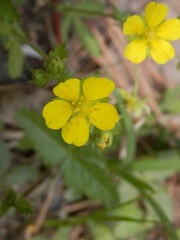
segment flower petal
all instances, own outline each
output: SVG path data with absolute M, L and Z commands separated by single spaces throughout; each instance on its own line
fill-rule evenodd
M 164 4 L 160 4 L 155 2 L 151 2 L 148 4 L 147 5 L 145 9 L 145 17 L 146 21 L 148 24 L 150 28 L 152 28 L 156 26 L 160 23 L 166 18 L 168 11 L 168 9 L 166 5 Z
M 89 137 L 89 124 L 86 119 L 87 118 L 80 116 L 78 116 L 68 122 L 62 129 L 62 136 L 65 142 L 66 142 L 69 144 L 73 144 L 77 146 L 81 146 L 85 144 L 88 141 Z
M 136 64 L 140 63 L 145 59 L 146 55 L 146 50 L 147 46 L 145 42 L 141 40 L 137 40 L 139 39 L 135 40 L 134 40 L 127 45 L 125 51 L 125 53 L 124 54 L 127 59 Z
M 83 92 L 85 97 L 87 101 L 92 101 L 104 98 L 108 96 L 114 89 L 115 85 L 112 81 L 106 78 L 100 78 L 90 77 L 85 80 L 83 84 Z
M 77 101 L 79 97 L 80 89 L 80 83 L 79 79 L 73 78 L 75 79 L 70 79 L 64 82 L 62 82 L 56 86 L 53 90 L 54 94 L 60 98 L 71 101 Z
M 172 41 L 176 40 L 180 38 L 180 20 L 179 20 L 175 18 L 171 19 L 170 19 L 162 23 L 158 29 L 157 34 L 158 36 L 167 40 Z
M 46 124 L 49 128 L 54 129 L 58 129 L 62 127 L 68 121 L 71 116 L 73 112 L 73 109 L 71 105 L 67 102 L 63 100 L 54 100 L 45 105 L 44 109 L 42 114 L 46 121 Z
M 174 49 L 171 44 L 168 41 L 161 39 L 157 40 L 154 40 L 151 45 L 150 49 L 151 55 L 154 61 L 160 64 L 164 64 L 165 63 L 169 60 L 171 60 L 174 56 Z
M 126 21 L 123 26 L 123 33 L 126 35 L 140 34 L 143 33 L 144 29 L 144 25 L 140 16 L 136 15 L 128 17 Z
M 114 128 L 115 127 L 115 123 L 119 121 L 119 117 L 117 111 L 115 107 L 108 103 L 97 103 L 99 104 L 95 104 L 91 109 L 88 116 L 91 123 L 98 128 L 102 130 L 109 130 Z

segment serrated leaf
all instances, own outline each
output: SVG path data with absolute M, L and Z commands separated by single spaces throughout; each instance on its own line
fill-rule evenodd
M 100 52 L 100 47 L 98 42 L 94 35 L 90 32 L 84 23 L 78 18 L 74 18 L 73 25 L 78 38 L 82 45 L 92 57 L 97 57 L 99 56 L 101 51 Z
M 50 166 L 53 166 L 59 164 L 61 160 L 65 157 L 66 157 L 66 151 L 61 140 L 60 133 L 61 132 L 51 130 L 46 127 L 44 120 L 40 114 L 34 111 L 30 110 L 24 110 L 21 110 L 16 113 L 16 120 L 19 126 L 23 128 L 28 136 L 33 145 L 34 149 L 36 149 L 38 153 L 43 159 L 44 163 Z
M 4 142 L 1 135 L 1 129 L 2 131 L 1 127 L 2 129 L 1 125 L 1 121 L 0 123 L 0 174 L 4 173 L 8 168 L 10 164 L 11 159 L 10 154 L 10 153 L 7 148 L 7 147 Z
M 61 170 L 68 185 L 69 185 L 80 191 L 84 192 L 88 197 L 95 200 L 99 200 L 101 202 L 106 204 L 110 204 L 114 203 L 118 201 L 118 194 L 117 194 L 115 185 L 109 176 L 105 173 L 105 169 L 101 168 L 99 165 L 94 162 L 92 162 L 86 158 L 86 159 L 82 160 L 78 157 L 74 158 L 76 159 L 66 159 L 63 163 Z
M 16 116 L 16 120 L 19 125 L 23 128 L 30 139 L 34 147 L 37 151 L 43 158 L 43 161 L 47 164 L 51 166 L 59 164 L 62 159 L 65 159 L 62 163 L 62 171 L 68 184 L 84 193 L 88 196 L 93 199 L 97 199 L 104 203 L 111 203 L 117 201 L 118 196 L 116 192 L 116 189 L 111 179 L 100 166 L 87 160 L 86 161 L 80 160 L 79 156 L 75 158 L 72 154 L 68 153 L 66 149 L 60 139 L 60 133 L 56 131 L 51 130 L 46 127 L 44 121 L 40 115 L 32 111 L 28 110 L 22 110 L 17 112 Z
M 23 68 L 23 55 L 20 46 L 19 42 L 14 38 L 11 38 L 9 44 L 8 49 L 9 47 L 8 62 L 8 72 L 12 78 L 18 77 L 21 73 Z

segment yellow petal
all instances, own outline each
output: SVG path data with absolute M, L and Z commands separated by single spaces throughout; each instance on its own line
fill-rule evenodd
M 56 86 L 53 90 L 54 94 L 60 98 L 71 101 L 77 101 L 79 97 L 80 87 L 80 83 L 79 79 L 75 79 L 77 78 L 73 79 L 70 79 L 64 82 L 62 82 Z
M 170 19 L 162 23 L 158 29 L 157 34 L 158 36 L 167 40 L 172 41 L 176 40 L 180 38 L 180 20 L 173 18 L 175 19 Z
M 97 103 L 99 104 L 95 104 L 91 109 L 88 116 L 91 123 L 98 128 L 102 130 L 109 130 L 114 128 L 115 127 L 115 123 L 119 121 L 119 117 L 117 111 L 115 107 L 108 103 Z
M 164 64 L 165 63 L 169 60 L 171 60 L 174 56 L 174 49 L 171 44 L 168 41 L 161 39 L 157 40 L 154 40 L 151 45 L 150 49 L 151 55 L 154 61 L 160 64 Z
M 68 122 L 62 129 L 62 136 L 65 142 L 66 142 L 69 144 L 73 144 L 77 146 L 81 146 L 85 144 L 88 141 L 89 137 L 89 124 L 86 119 L 87 118 L 80 116 L 78 116 Z
M 141 18 L 137 15 L 132 16 L 128 17 L 126 21 L 123 26 L 123 33 L 126 35 L 141 34 L 144 30 L 144 25 Z
M 148 24 L 150 28 L 152 28 L 156 26 L 160 23 L 166 18 L 168 11 L 168 9 L 166 5 L 164 4 L 160 4 L 155 2 L 151 2 L 148 4 L 147 5 L 145 9 L 145 17 L 146 21 Z
M 46 122 L 46 124 L 49 128 L 54 129 L 58 129 L 62 127 L 68 121 L 71 116 L 73 112 L 73 109 L 71 105 L 67 102 L 63 100 L 54 100 L 45 105 L 44 109 L 43 110 L 43 117 L 45 118 Z
M 85 97 L 87 101 L 93 101 L 99 99 L 105 98 L 106 97 L 114 90 L 115 84 L 110 80 L 106 78 L 100 78 L 90 77 L 85 80 L 83 84 L 83 92 Z
M 137 40 L 139 39 L 135 40 L 134 40 L 127 45 L 125 51 L 125 53 L 124 54 L 127 59 L 136 64 L 140 63 L 145 59 L 146 55 L 146 47 L 147 47 L 145 42 L 141 40 Z

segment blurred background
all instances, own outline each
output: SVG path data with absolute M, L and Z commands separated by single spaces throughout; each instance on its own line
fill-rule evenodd
M 26 200 L 21 200 L 20 206 L 25 206 L 22 210 L 19 206 L 20 212 L 10 209 L 0 218 L 0 240 L 20 240 L 24 239 L 43 240 L 47 239 L 60 240 L 83 240 L 87 239 L 104 240 L 147 240 L 160 240 L 169 239 L 160 224 L 143 224 L 128 222 L 117 222 L 113 230 L 105 225 L 93 223 L 60 228 L 42 228 L 42 222 L 48 217 L 59 216 L 63 218 L 67 216 L 78 216 L 84 213 L 90 213 L 102 207 L 98 202 L 91 201 L 80 192 L 65 185 L 61 175 L 54 185 L 51 184 L 50 171 L 44 164 L 41 158 L 29 139 L 15 119 L 15 115 L 18 110 L 23 108 L 37 110 L 40 114 L 45 104 L 54 98 L 52 88 L 57 84 L 52 81 L 43 88 L 38 87 L 30 81 L 32 77 L 31 69 L 43 68 L 45 60 L 25 41 L 16 42 L 13 38 L 7 43 L 0 29 L 0 129 L 0 167 L 1 185 L 0 196 L 2 200 L 7 190 L 11 189 L 33 203 L 33 213 L 25 217 L 22 212 L 30 208 Z M 94 1 L 28 0 L 18 0 L 6 1 L 0 0 L 0 20 L 6 18 L 10 22 L 16 22 L 17 17 L 14 11 L 15 7 L 20 17 L 20 23 L 17 21 L 25 33 L 29 41 L 47 53 L 66 40 L 66 48 L 68 52 L 68 69 L 80 78 L 97 74 L 101 76 L 110 76 L 118 87 L 131 91 L 134 85 L 135 65 L 124 58 L 124 50 L 127 42 L 122 30 L 123 23 L 130 14 L 142 14 L 146 5 L 150 1 L 144 0 L 117 0 L 97 1 L 101 5 L 95 5 Z M 142 164 L 135 164 L 137 175 L 142 177 L 152 184 L 158 191 L 156 198 L 179 233 L 180 231 L 180 161 L 179 157 L 180 137 L 180 63 L 180 40 L 173 43 L 176 53 L 176 57 L 164 65 L 158 65 L 150 59 L 145 60 L 139 67 L 139 96 L 147 99 L 147 104 L 151 110 L 151 114 L 142 130 L 137 133 L 137 158 L 142 160 Z M 132 217 L 141 218 L 145 215 L 152 218 L 156 215 L 150 207 L 140 201 L 121 208 L 121 215 Z M 123 157 L 126 138 L 116 136 L 111 148 L 104 153 L 111 157 L 116 156 Z M 137 196 L 139 192 L 123 181 L 118 186 L 118 190 L 121 200 L 127 201 Z M 158 3 L 165 3 L 168 7 L 168 18 L 178 17 L 180 13 L 180 0 L 165 0 Z M 137 120 L 132 117 L 135 128 L 139 129 L 147 119 L 143 116 Z M 10 200 L 16 193 L 9 191 Z M 9 8 L 9 3 L 13 4 L 14 8 Z M 33 237 L 34 232 L 37 232 L 38 237 Z

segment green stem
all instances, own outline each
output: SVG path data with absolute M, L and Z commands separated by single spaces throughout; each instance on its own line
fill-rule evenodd
M 46 60 L 48 56 L 46 54 L 44 51 L 29 41 L 28 39 L 23 33 L 16 29 L 13 29 L 14 34 L 19 37 L 22 41 L 28 45 L 34 50 L 45 60 Z
M 135 65 L 135 80 L 134 89 L 133 93 L 135 98 L 138 96 L 139 82 L 139 65 Z
M 99 16 L 113 18 L 114 20 L 114 18 L 113 14 L 111 14 L 99 11 L 95 11 L 82 9 L 75 7 L 67 6 L 65 6 L 61 8 L 57 8 L 57 12 L 58 10 L 63 12 L 66 13 L 73 13 L 71 12 L 76 13 L 90 15 L 95 16 Z
M 58 219 L 50 219 L 45 221 L 44 223 L 44 227 L 54 227 L 56 228 L 65 225 L 76 225 L 84 223 L 90 220 L 99 221 L 103 221 L 107 222 L 112 221 L 119 221 L 136 222 L 142 222 L 155 223 L 159 223 L 158 221 L 147 219 L 142 219 L 132 218 L 124 216 L 112 216 L 104 215 L 90 214 L 90 215 L 74 217 L 70 217 L 66 219 L 62 220 Z

